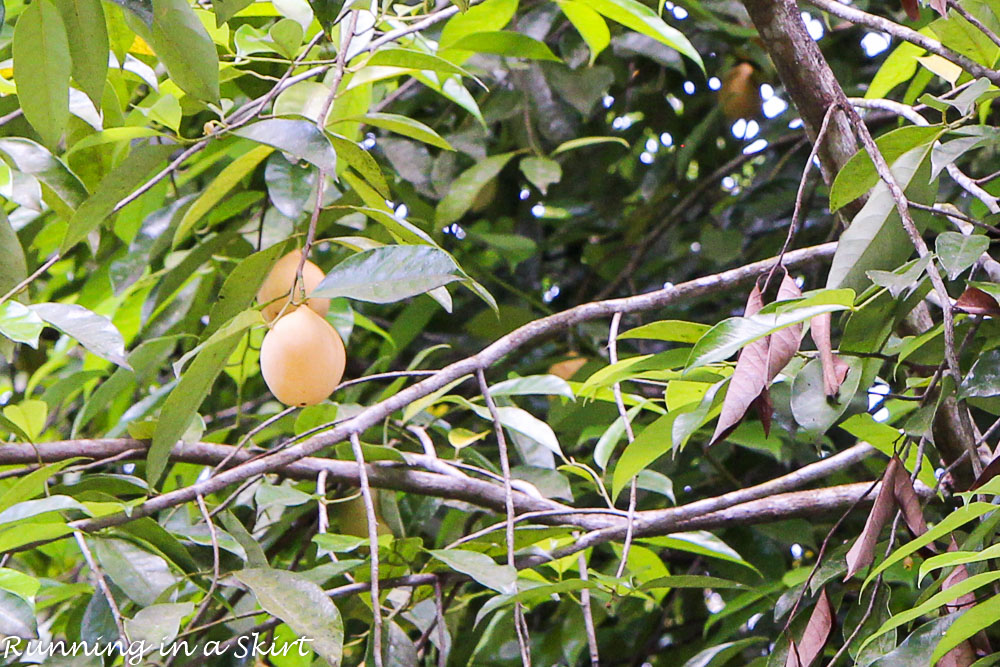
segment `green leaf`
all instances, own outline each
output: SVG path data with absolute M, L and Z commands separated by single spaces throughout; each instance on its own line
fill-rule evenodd
M 66 30 L 59 12 L 50 0 L 39 0 L 27 6 L 18 19 L 15 27 L 12 46 L 15 78 L 18 88 L 18 98 L 26 119 L 38 133 L 47 146 L 54 147 L 59 141 L 69 122 L 69 86 L 72 64 Z
M 62 253 L 66 252 L 109 218 L 117 204 L 121 200 L 146 181 L 153 171 L 161 165 L 177 147 L 171 144 L 141 142 L 135 145 L 126 159 L 109 173 L 100 183 L 94 193 L 80 205 L 69 222 L 61 247 Z
M 700 338 L 691 351 L 687 364 L 687 371 L 712 363 L 727 359 L 746 345 L 790 326 L 805 322 L 819 314 L 850 309 L 853 301 L 853 297 L 838 303 L 828 303 L 794 308 L 785 312 L 773 313 L 760 312 L 750 317 L 736 317 L 727 319 L 714 326 Z
M 921 583 L 926 575 L 936 569 L 971 563 L 976 563 L 1000 557 L 1000 544 L 994 544 L 980 551 L 952 551 L 933 556 L 924 561 L 920 566 L 918 574 L 918 583 Z
M 551 154 L 554 156 L 564 152 L 581 148 L 607 143 L 616 143 L 621 145 L 628 150 L 630 146 L 626 140 L 620 137 L 611 137 L 593 136 L 591 137 L 585 137 L 569 140 L 559 145 Z
M 920 604 L 899 612 L 886 621 L 876 632 L 869 636 L 861 646 L 859 650 L 863 650 L 867 645 L 883 634 L 920 617 L 932 613 L 940 607 L 984 586 L 994 582 L 1000 579 L 1000 572 L 986 572 L 971 576 L 939 591 Z
M 619 494 L 637 473 L 651 464 L 672 448 L 672 434 L 674 422 L 681 413 L 678 409 L 660 417 L 645 427 L 626 448 L 615 466 L 612 484 L 612 497 L 617 498 Z
M 340 665 L 343 655 L 344 628 L 339 610 L 318 585 L 295 573 L 267 568 L 254 568 L 237 571 L 232 574 L 250 589 L 262 608 L 270 614 L 282 620 L 298 635 L 313 640 L 307 645 L 334 667 Z
M 356 170 L 383 198 L 387 199 L 391 196 L 388 184 L 376 160 L 372 157 L 371 153 L 365 150 L 355 142 L 334 133 L 328 133 L 328 137 L 335 150 L 336 154 L 343 162 Z
M 0 590 L 0 625 L 2 625 L 5 637 L 33 638 L 38 636 L 38 631 L 35 611 L 30 603 L 14 593 L 4 590 Z
M 974 502 L 953 511 L 922 535 L 900 546 L 888 557 L 871 570 L 862 587 L 863 589 L 881 573 L 921 548 L 944 536 L 948 535 L 957 528 L 987 513 L 995 510 L 996 506 L 983 502 Z
M 430 555 L 454 570 L 467 575 L 484 586 L 503 594 L 514 594 L 517 590 L 517 571 L 509 565 L 498 565 L 487 555 L 476 552 L 457 549 L 439 549 L 429 551 Z
M 700 575 L 673 575 L 658 578 L 642 584 L 641 589 L 646 590 L 651 590 L 659 588 L 695 588 L 704 589 L 708 588 L 717 589 L 744 589 L 749 587 L 745 584 L 731 580 L 717 577 Z
M 496 384 L 490 387 L 491 396 L 534 395 L 562 396 L 572 399 L 576 398 L 568 383 L 561 378 L 553 375 L 535 375 L 510 379 Z
M 544 43 L 524 34 L 504 31 L 491 31 L 487 32 L 479 32 L 466 35 L 448 45 L 448 50 L 459 50 L 499 55 L 507 57 L 538 60 L 559 61 L 558 57 Z
M 12 168 L 35 177 L 52 190 L 68 209 L 76 209 L 88 196 L 87 190 L 80 179 L 60 160 L 52 155 L 47 149 L 32 140 L 18 137 L 0 138 L 0 152 L 5 160 Z
M 0 589 L 13 593 L 24 599 L 29 599 L 34 597 L 38 591 L 40 584 L 39 580 L 33 577 L 16 570 L 4 567 L 0 569 Z
M 166 560 L 157 554 L 142 548 L 130 541 L 119 538 L 92 537 L 88 539 L 98 563 L 110 579 L 131 599 L 144 607 L 156 604 L 160 595 L 165 591 L 177 585 L 179 578 L 171 569 Z
M 176 247 L 185 240 L 198 222 L 218 205 L 224 197 L 273 152 L 273 147 L 265 145 L 256 147 L 245 153 L 226 166 L 200 194 L 184 214 L 174 233 L 173 246 Z
M 958 392 L 958 398 L 987 397 L 1000 395 L 1000 348 L 987 351 L 979 356 L 968 373 L 963 380 Z
M 133 22 L 133 26 L 141 36 L 148 37 L 147 41 L 166 68 L 171 79 L 185 92 L 202 101 L 216 103 L 220 100 L 219 79 L 219 60 L 214 42 L 199 18 L 185 0 L 152 0 L 153 19 L 148 31 Z
M 3 416 L 22 433 L 26 435 L 28 440 L 33 442 L 39 439 L 45 426 L 49 406 L 44 401 L 36 399 L 27 399 L 15 404 L 11 404 L 3 407 Z
M 276 148 L 290 154 L 298 159 L 305 160 L 331 175 L 336 173 L 336 154 L 328 138 L 311 121 L 274 118 L 260 121 L 248 126 L 234 130 L 233 134 Z
M 964 641 L 979 632 L 996 624 L 1000 617 L 1000 596 L 990 595 L 985 601 L 962 613 L 954 623 L 952 623 L 935 649 L 929 664 L 936 664 L 944 655 Z
M 559 163 L 549 158 L 531 156 L 523 159 L 519 162 L 519 168 L 525 176 L 543 195 L 547 194 L 548 186 L 554 183 L 558 183 L 562 178 L 562 169 Z
M 663 320 L 640 326 L 619 334 L 618 339 L 645 339 L 687 343 L 695 343 L 711 329 L 710 325 L 680 320 Z
M 69 40 L 69 48 L 72 61 L 72 77 L 99 110 L 100 109 L 108 70 L 109 58 L 109 40 L 104 12 L 100 0 L 54 0 L 62 17 L 67 35 L 72 35 L 73 39 Z
M 98 356 L 124 368 L 130 368 L 125 355 L 125 343 L 121 333 L 109 319 L 77 304 L 49 303 L 31 305 L 31 310 L 49 324 L 77 341 L 89 351 Z
M 20 241 L 5 212 L 0 208 L 0 296 L 4 295 L 25 279 L 28 275 L 26 259 Z
M 358 122 L 372 126 L 382 128 L 446 150 L 454 150 L 454 148 L 436 132 L 426 125 L 418 121 L 402 115 L 378 112 L 374 112 L 354 118 L 349 118 L 344 120 Z
M 966 269 L 973 265 L 988 249 L 990 241 L 987 236 L 979 234 L 966 235 L 958 232 L 949 232 L 938 234 L 935 245 L 936 252 L 942 265 L 948 273 L 949 279 L 953 280 Z
M 611 38 L 610 32 L 604 19 L 595 11 L 583 3 L 572 0 L 559 0 L 557 3 L 562 12 L 573 25 L 587 44 L 591 54 L 589 64 L 593 65 L 598 55 L 609 46 Z
M 657 13 L 637 0 L 577 0 L 606 17 L 639 33 L 648 36 L 673 49 L 692 60 L 704 71 L 704 64 L 699 54 L 684 35 L 664 22 Z
M 913 253 L 912 243 L 902 226 L 893 198 L 884 182 L 879 182 L 872 191 L 867 202 L 855 216 L 847 230 L 841 234 L 828 276 L 827 287 L 850 287 L 860 291 L 869 284 L 866 272 L 872 269 L 891 270 L 905 262 Z M 929 172 L 930 162 L 926 158 L 929 152 L 929 145 L 925 144 L 906 153 L 891 166 L 897 182 L 905 191 L 910 200 L 926 204 L 932 203 L 937 190 L 936 185 L 930 186 Z M 912 208 L 915 224 L 922 228 L 925 217 Z
M 712 646 L 703 650 L 684 663 L 683 667 L 721 667 L 752 646 L 769 641 L 767 637 L 751 637 Z
M 488 0 L 472 7 L 466 12 L 454 16 L 446 23 L 439 40 L 441 50 L 447 49 L 452 43 L 465 36 L 477 32 L 496 31 L 505 27 L 513 17 L 518 7 L 518 0 Z
M 216 26 L 220 27 L 239 12 L 254 3 L 254 0 L 215 0 L 212 4 L 212 8 L 216 16 Z
M 130 619 L 125 619 L 125 627 L 130 640 L 134 642 L 143 641 L 149 646 L 157 646 L 168 645 L 177 637 L 182 619 L 194 612 L 194 604 L 190 602 L 155 604 L 141 609 Z
M 80 459 L 75 456 L 73 459 L 69 459 L 48 465 L 36 470 L 21 478 L 11 487 L 0 496 L 0 512 L 5 511 L 13 506 L 44 493 L 46 481 L 66 467 Z
M 429 246 L 392 245 L 376 248 L 353 255 L 334 267 L 309 296 L 328 298 L 342 297 L 375 303 L 390 303 L 424 293 L 463 278 L 460 269 L 448 253 Z
M 161 410 L 147 458 L 146 479 L 152 484 L 157 483 L 165 471 L 171 450 L 187 429 L 217 377 L 249 325 L 238 329 L 222 339 L 206 345 L 197 355 L 168 396 Z M 258 311 L 250 311 L 256 313 L 258 322 L 262 324 L 263 320 Z
M 517 152 L 509 152 L 504 154 L 492 156 L 480 161 L 475 165 L 462 173 L 452 182 L 447 194 L 439 203 L 436 210 L 436 223 L 438 228 L 442 228 L 462 218 L 473 204 L 481 189 L 490 181 L 497 176 L 504 167 Z
M 916 73 L 918 66 L 917 58 L 925 52 L 923 48 L 904 41 L 900 43 L 886 58 L 872 80 L 868 90 L 865 94 L 865 99 L 878 99 L 886 97 L 891 90 L 901 83 L 910 79 Z
M 279 258 L 286 254 L 288 243 L 282 242 L 242 259 L 227 276 L 211 308 L 209 322 L 202 334 L 203 338 L 211 335 L 223 324 L 230 321 L 240 313 L 250 308 L 259 288 Z
M 678 550 L 724 560 L 756 570 L 753 566 L 744 559 L 740 554 L 718 537 L 707 531 L 694 531 L 690 532 L 678 533 L 667 536 L 658 536 L 646 538 L 639 538 L 641 542 L 663 548 Z
M 871 158 L 865 150 L 861 149 L 850 159 L 838 173 L 830 191 L 830 211 L 835 211 L 866 193 L 880 181 Z M 890 165 L 909 151 L 919 146 L 932 144 L 944 130 L 941 126 L 906 126 L 886 133 L 878 138 L 876 142 L 886 161 Z
M 17 301 L 8 300 L 0 305 L 0 334 L 15 342 L 25 343 L 37 349 L 38 338 L 44 326 L 42 319 L 30 309 Z
M 393 213 L 378 209 L 358 206 L 330 206 L 330 210 L 345 209 L 363 213 L 366 217 L 383 226 L 398 242 L 417 245 L 426 245 L 438 247 L 434 241 L 428 234 L 418 227 L 403 219 L 398 217 Z
M 455 74 L 479 81 L 476 77 L 467 70 L 439 56 L 430 53 L 404 48 L 385 48 L 377 50 L 365 64 L 367 66 L 385 66 L 438 72 L 446 74 Z

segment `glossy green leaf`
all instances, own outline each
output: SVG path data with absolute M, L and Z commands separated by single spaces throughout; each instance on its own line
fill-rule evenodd
M 835 211 L 866 193 L 878 183 L 879 179 L 873 163 L 865 150 L 861 149 L 850 159 L 838 173 L 830 191 L 830 210 Z M 906 153 L 921 145 L 930 145 L 944 130 L 939 126 L 906 126 L 883 134 L 875 141 L 887 163 L 891 165 Z
M 604 16 L 637 32 L 652 38 L 673 49 L 692 60 L 704 71 L 704 67 L 701 57 L 686 37 L 679 31 L 665 23 L 656 12 L 636 0 L 577 0 Z
M 72 61 L 72 77 L 99 110 L 100 109 L 108 70 L 109 40 L 104 12 L 100 0 L 55 0 L 55 4 L 61 14 L 67 35 L 72 36 L 69 40 L 69 48 Z
M 35 612 L 30 603 L 21 597 L 5 590 L 0 590 L 0 624 L 2 624 L 4 635 L 10 637 L 32 638 L 38 636 L 38 630 Z
M 932 654 L 930 664 L 934 664 L 952 649 L 962 642 L 983 630 L 995 625 L 1000 619 L 1000 596 L 992 595 L 984 601 L 970 609 L 963 612 L 947 630 Z
M 88 197 L 87 190 L 80 179 L 60 160 L 39 144 L 29 139 L 17 137 L 0 138 L 0 155 L 12 168 L 35 177 L 53 191 L 68 209 L 75 209 Z
M 202 336 L 209 336 L 225 323 L 230 321 L 240 313 L 250 308 L 260 287 L 278 259 L 287 253 L 289 243 L 278 243 L 266 249 L 243 258 L 232 270 L 226 278 L 211 309 L 209 321 Z
M 156 484 L 165 471 L 171 450 L 187 429 L 230 355 L 242 337 L 247 327 L 241 327 L 229 335 L 205 346 L 196 356 L 167 398 L 161 410 L 147 458 L 146 480 Z M 263 321 L 258 311 L 252 311 L 261 325 Z
M 453 181 L 447 194 L 439 203 L 436 210 L 436 224 L 440 229 L 462 218 L 471 207 L 482 188 L 491 180 L 496 177 L 516 153 L 512 152 L 489 157 L 466 170 Z
M 100 357 L 125 368 L 130 368 L 125 355 L 125 345 L 123 336 L 109 319 L 77 304 L 49 303 L 33 304 L 30 309 L 47 323 L 79 342 L 87 350 Z
M 618 339 L 646 339 L 695 344 L 712 327 L 704 324 L 678 320 L 663 320 L 640 326 L 621 333 Z
M 370 186 L 376 190 L 383 198 L 387 199 L 391 196 L 389 186 L 381 169 L 371 154 L 356 143 L 342 136 L 332 133 L 328 133 L 328 137 L 343 165 L 350 166 L 360 174 Z
M 147 40 L 154 51 L 162 60 L 171 78 L 183 91 L 204 102 L 216 102 L 220 99 L 219 80 L 219 60 L 215 45 L 203 24 L 185 0 L 152 0 L 153 20 L 149 28 Z
M 125 619 L 125 627 L 132 642 L 143 641 L 149 646 L 158 646 L 169 645 L 176 638 L 180 628 L 180 622 L 194 611 L 194 604 L 190 602 L 156 604 L 139 610 L 132 619 Z
M 943 232 L 937 236 L 935 244 L 936 253 L 942 265 L 948 273 L 949 279 L 954 280 L 960 274 L 975 263 L 988 249 L 990 241 L 987 236 L 980 234 L 971 234 L 967 235 L 956 232 Z
M 482 553 L 457 549 L 439 549 L 428 551 L 432 556 L 454 570 L 467 575 L 479 583 L 502 594 L 512 594 L 516 592 L 517 571 L 509 565 L 498 565 L 494 560 Z
M 1000 349 L 993 349 L 979 356 L 963 380 L 958 392 L 959 398 L 988 397 L 1000 395 Z
M 85 240 L 89 233 L 96 229 L 109 218 L 119 202 L 147 180 L 154 170 L 159 168 L 176 148 L 174 144 L 143 142 L 135 145 L 126 159 L 114 169 L 104 178 L 90 197 L 80 205 L 69 222 L 61 248 L 64 253 L 81 241 Z
M 439 40 L 441 49 L 447 49 L 451 44 L 465 36 L 476 32 L 497 31 L 505 27 L 513 17 L 518 7 L 518 0 L 488 0 L 472 7 L 466 12 L 454 16 L 446 23 Z
M 366 63 L 366 66 L 374 66 L 395 67 L 439 72 L 446 74 L 455 74 L 476 80 L 476 77 L 467 70 L 447 60 L 431 53 L 405 48 L 384 48 L 376 51 Z
M 28 344 L 32 347 L 37 348 L 39 336 L 44 326 L 42 319 L 30 309 L 17 301 L 8 300 L 0 305 L 0 334 L 15 342 Z
M 461 279 L 460 270 L 450 255 L 434 247 L 422 246 L 392 245 L 376 248 L 353 255 L 333 268 L 312 292 L 311 296 L 330 298 L 343 297 L 376 303 L 388 303 L 412 297 Z
M 239 157 L 225 167 L 199 195 L 186 211 L 174 233 L 173 243 L 175 247 L 185 240 L 194 229 L 198 222 L 217 206 L 240 182 L 255 170 L 260 163 L 270 155 L 273 150 L 272 146 L 257 146 Z
M 572 0 L 560 0 L 557 4 L 566 17 L 573 25 L 587 44 L 590 51 L 590 64 L 593 65 L 597 57 L 610 45 L 611 35 L 605 20 L 595 11 L 585 4 Z
M 537 60 L 559 61 L 558 57 L 542 42 L 521 33 L 502 31 L 493 31 L 489 32 L 478 32 L 466 35 L 448 45 L 449 49 L 499 55 L 507 57 Z
M 309 646 L 333 667 L 340 665 L 343 655 L 344 628 L 339 610 L 319 586 L 296 573 L 266 568 L 243 569 L 232 574 L 249 588 L 263 609 L 288 624 L 297 635 L 311 639 Z
M 27 120 L 38 133 L 47 146 L 54 147 L 59 141 L 69 122 L 69 86 L 72 64 L 66 29 L 59 11 L 50 0 L 39 0 L 27 6 L 16 23 L 12 45 L 15 77 L 19 92 L 18 98 Z
M 304 160 L 331 174 L 336 173 L 336 154 L 328 138 L 311 121 L 273 118 L 260 121 L 234 130 L 233 134 L 273 147 L 290 154 L 298 159 Z
M 382 128 L 407 137 L 447 150 L 454 150 L 450 144 L 431 128 L 420 122 L 403 115 L 380 112 L 373 112 L 360 117 L 346 120 L 354 120 L 372 126 Z
M 562 178 L 562 169 L 559 163 L 551 159 L 533 156 L 522 159 L 519 163 L 519 169 L 525 176 L 543 195 L 547 194 L 548 186 L 559 182 Z

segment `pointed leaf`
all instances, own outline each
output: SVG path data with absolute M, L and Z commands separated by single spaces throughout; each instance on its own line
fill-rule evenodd
M 847 571 L 844 580 L 846 581 L 853 577 L 857 572 L 866 567 L 874 560 L 875 550 L 879 535 L 895 508 L 894 489 L 894 482 L 896 471 L 900 466 L 899 458 L 892 457 L 883 475 L 880 488 L 861 534 L 856 540 L 846 555 Z
M 479 583 L 502 594 L 512 594 L 516 592 L 516 586 L 517 574 L 516 570 L 508 565 L 499 565 L 490 557 L 481 553 L 457 549 L 441 549 L 428 551 L 432 556 L 454 570 L 469 576 Z
M 68 39 L 61 15 L 52 2 L 39 0 L 28 5 L 21 14 L 15 26 L 12 46 L 15 78 L 18 88 L 18 100 L 26 118 L 47 146 L 54 147 L 59 141 L 69 121 L 69 87 L 72 64 Z
M 480 161 L 474 166 L 465 171 L 453 181 L 446 196 L 439 203 L 436 210 L 436 222 L 438 227 L 442 228 L 462 218 L 473 204 L 481 189 L 491 180 L 498 175 L 503 168 L 516 153 L 510 152 L 504 154 L 492 156 Z
M 836 397 L 845 379 L 850 368 L 848 364 L 832 351 L 831 334 L 831 323 L 832 317 L 830 313 L 826 313 L 813 317 L 810 321 L 810 333 L 819 352 L 822 366 L 824 391 L 827 397 Z
M 820 656 L 832 630 L 834 618 L 834 613 L 830 601 L 824 588 L 821 592 L 804 631 L 801 641 L 793 644 L 789 651 L 786 661 L 786 667 L 808 667 Z
M 125 343 L 121 333 L 109 319 L 77 304 L 49 303 L 31 305 L 32 310 L 49 324 L 77 341 L 86 349 L 96 355 L 124 368 L 130 369 L 125 353 Z
M 247 138 L 260 143 L 268 145 L 288 153 L 297 159 L 305 160 L 331 175 L 336 173 L 336 154 L 328 138 L 310 121 L 279 118 L 268 119 L 234 130 L 233 134 Z
M 273 569 L 256 568 L 241 570 L 233 573 L 236 578 L 250 588 L 261 607 L 270 614 L 282 620 L 298 635 L 313 640 L 307 645 L 334 667 L 340 666 L 343 655 L 344 628 L 339 610 L 319 586 L 296 573 Z
M 62 17 L 67 34 L 74 37 L 68 42 L 72 61 L 72 77 L 99 110 L 101 105 L 109 63 L 109 40 L 105 16 L 100 0 L 54 0 Z
M 459 268 L 449 254 L 434 247 L 422 246 L 393 245 L 376 248 L 355 254 L 334 267 L 309 296 L 328 298 L 344 297 L 376 303 L 390 303 L 421 294 L 454 281 L 463 279 Z
M 666 24 L 658 14 L 637 0 L 578 0 L 598 13 L 637 32 L 652 38 L 667 46 L 676 50 L 696 63 L 700 68 L 705 69 L 701 57 L 685 36 L 679 31 Z

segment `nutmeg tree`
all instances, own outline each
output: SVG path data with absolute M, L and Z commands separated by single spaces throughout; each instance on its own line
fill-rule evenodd
M 737 2 L 602 0 L 326 3 L 322 0 L 30 0 L 2 4 L 0 99 L 0 657 L 3 664 L 312 665 L 987 665 L 995 662 L 1000 416 L 1000 266 L 992 255 L 1000 217 L 997 114 L 1000 5 L 996 0 Z

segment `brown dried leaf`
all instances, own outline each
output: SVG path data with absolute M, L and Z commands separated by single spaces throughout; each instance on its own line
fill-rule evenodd
M 917 0 L 901 0 L 901 3 L 909 19 L 915 21 L 921 17 Z
M 824 392 L 829 397 L 836 397 L 843 382 L 849 370 L 849 365 L 832 351 L 831 336 L 831 313 L 825 313 L 811 318 L 810 327 L 811 336 L 819 352 L 823 370 Z
M 1000 305 L 994 297 L 984 291 L 974 287 L 967 287 L 963 293 L 955 302 L 955 308 L 964 312 L 974 315 L 1000 315 Z
M 936 11 L 943 17 L 947 15 L 947 4 L 946 0 L 930 0 L 930 6 Z
M 809 667 L 821 654 L 833 627 L 834 613 L 828 597 L 824 588 L 821 592 L 804 631 L 801 641 L 797 644 L 793 641 L 786 659 L 786 667 Z
M 974 482 L 969 489 L 971 492 L 977 490 L 999 474 L 1000 474 L 1000 455 L 991 460 Z
M 883 476 L 881 486 L 862 532 L 846 555 L 847 571 L 844 581 L 848 580 L 873 561 L 875 547 L 882 529 L 889 519 L 895 507 L 894 492 L 894 483 L 897 468 L 901 466 L 897 457 L 893 457 L 890 461 Z
M 894 498 L 902 510 L 904 519 L 908 528 L 914 537 L 921 535 L 927 531 L 927 525 L 923 515 L 921 502 L 904 467 L 898 458 L 894 456 L 896 463 L 893 488 Z M 933 544 L 927 545 L 933 551 Z
M 753 405 L 761 422 L 765 437 L 769 437 L 772 418 L 774 410 L 769 391 L 766 386 L 754 402 Z
M 767 382 L 770 383 L 795 355 L 799 348 L 803 333 L 803 324 L 797 324 L 777 331 L 769 337 Z M 786 271 L 776 296 L 779 301 L 797 298 L 802 296 L 802 292 Z
M 724 438 L 741 422 L 749 407 L 755 402 L 767 385 L 768 344 L 767 337 L 746 345 L 741 351 L 724 400 L 717 426 L 708 446 L 712 445 Z M 756 285 L 749 295 L 744 316 L 755 315 L 763 306 L 763 299 L 759 289 Z

